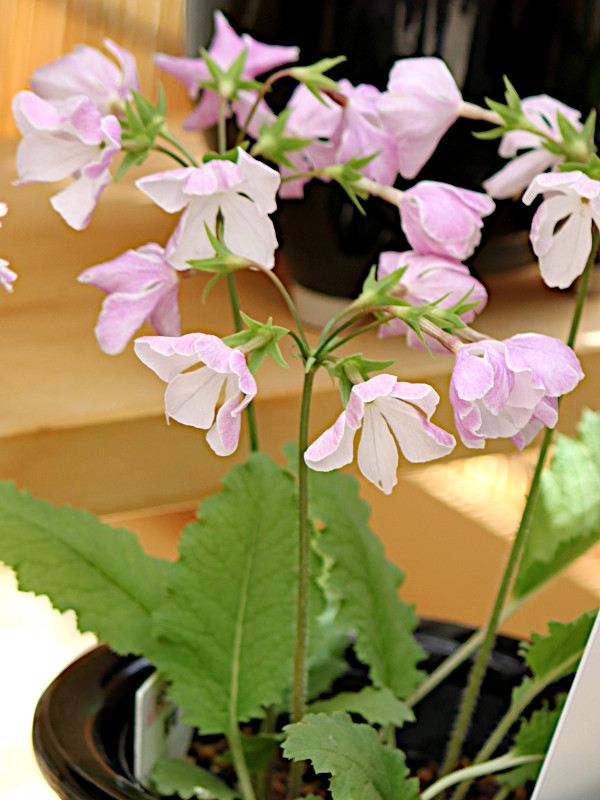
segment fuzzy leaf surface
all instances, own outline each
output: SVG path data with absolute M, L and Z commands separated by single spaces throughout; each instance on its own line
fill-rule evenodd
M 514 755 L 534 755 L 547 753 L 552 737 L 560 716 L 566 695 L 561 695 L 556 708 L 550 709 L 547 703 L 540 709 L 536 710 L 529 719 L 523 719 L 511 750 Z M 540 761 L 522 765 L 507 772 L 497 774 L 496 779 L 500 784 L 508 786 L 513 790 L 529 781 L 536 781 L 544 761 Z
M 600 539 L 600 414 L 585 409 L 578 427 L 578 438 L 574 439 L 563 435 L 556 435 L 554 455 L 549 468 L 542 473 L 539 496 L 533 514 L 529 532 L 512 595 L 520 598 L 544 583 L 582 554 Z
M 171 697 L 186 711 L 185 721 L 198 727 L 202 733 L 226 733 L 238 722 L 262 716 L 262 707 L 278 701 L 292 674 L 297 578 L 296 552 L 297 542 L 296 488 L 293 479 L 264 454 L 252 454 L 244 464 L 233 468 L 224 481 L 224 491 L 202 502 L 198 521 L 185 528 L 179 548 L 180 557 L 173 569 L 163 607 L 156 615 L 158 643 L 154 662 L 172 683 Z
M 197 797 L 214 800 L 235 800 L 239 795 L 213 773 L 194 764 L 176 759 L 161 759 L 156 764 L 151 775 L 151 779 L 156 789 L 162 796 L 169 797 L 176 794 L 184 800 Z
M 357 692 L 345 692 L 335 695 L 329 699 L 314 702 L 309 707 L 310 713 L 323 713 L 330 714 L 336 711 L 341 711 L 358 714 L 370 723 L 383 725 L 392 724 L 397 727 L 402 727 L 404 723 L 415 721 L 415 716 L 411 709 L 401 701 L 387 688 L 376 688 L 372 686 L 368 686 Z
M 152 613 L 162 603 L 164 576 L 170 565 L 144 553 L 134 534 L 124 529 L 115 529 L 88 512 L 64 506 L 58 508 L 48 503 L 34 498 L 27 492 L 19 492 L 12 483 L 0 483 L 0 559 L 15 569 L 21 590 L 47 595 L 57 610 L 73 609 L 76 613 L 80 630 L 93 632 L 119 653 L 152 656 L 153 640 L 151 631 Z
M 324 523 L 317 547 L 332 560 L 328 576 L 329 588 L 338 596 L 339 604 L 338 624 L 346 630 L 354 631 L 356 635 L 355 649 L 360 660 L 369 666 L 371 679 L 376 686 L 390 688 L 398 698 L 408 697 L 421 682 L 421 674 L 416 665 L 425 656 L 413 636 L 417 621 L 413 607 L 400 600 L 398 593 L 404 573 L 385 557 L 383 544 L 368 526 L 369 507 L 358 495 L 358 483 L 350 476 L 333 472 L 325 473 L 310 472 L 310 492 L 311 514 Z
M 376 730 L 369 725 L 353 723 L 348 715 L 337 712 L 330 716 L 323 714 L 307 714 L 300 723 L 285 726 L 286 739 L 283 747 L 285 756 L 297 760 L 310 760 L 316 772 L 330 774 L 330 790 L 334 800 L 415 800 L 420 792 L 418 779 L 409 779 L 404 754 L 381 743 Z

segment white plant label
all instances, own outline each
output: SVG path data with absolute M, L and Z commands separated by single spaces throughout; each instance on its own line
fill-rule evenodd
M 598 800 L 600 795 L 600 614 L 598 614 L 551 743 L 531 800 Z
M 166 697 L 167 682 L 155 671 L 138 689 L 135 696 L 134 725 L 134 763 L 133 768 L 134 776 L 142 785 L 147 786 L 149 777 L 157 761 L 163 758 L 184 758 L 190 746 L 193 730 L 191 726 L 183 724 L 180 720 L 182 710 Z

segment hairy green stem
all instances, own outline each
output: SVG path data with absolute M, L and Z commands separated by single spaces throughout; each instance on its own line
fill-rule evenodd
M 170 157 L 174 160 L 178 162 L 181 166 L 187 168 L 189 165 L 185 160 L 175 153 L 171 151 L 167 148 L 161 146 L 155 145 L 153 148 L 155 151 L 160 152 Z
M 239 131 L 236 143 L 238 147 L 244 139 L 248 125 L 250 121 L 257 109 L 261 101 L 274 83 L 278 80 L 289 75 L 289 69 L 285 69 L 274 73 L 266 79 L 260 90 L 250 111 Z
M 298 455 L 298 476 L 299 544 L 298 551 L 299 563 L 296 638 L 293 673 L 291 714 L 292 722 L 299 722 L 305 714 L 307 691 L 308 610 L 308 601 L 310 577 L 309 565 L 310 549 L 310 530 L 308 508 L 308 468 L 304 460 L 304 454 L 308 444 L 308 426 L 312 389 L 316 367 L 312 367 L 305 374 L 301 406 Z M 290 769 L 288 784 L 288 800 L 295 800 L 299 793 L 302 769 L 302 763 L 293 762 Z
M 310 347 L 296 308 L 286 288 L 276 274 L 271 270 L 258 266 L 261 270 L 274 284 L 280 293 L 295 322 L 302 345 L 302 353 L 305 358 L 310 354 Z
M 508 769 L 542 760 L 543 756 L 541 754 L 518 756 L 508 753 L 500 757 L 478 765 L 472 765 L 453 772 L 441 778 L 421 793 L 420 800 L 431 800 L 446 789 L 457 783 Z
M 448 773 L 458 759 L 471 719 L 487 667 L 488 660 L 494 643 L 501 614 L 511 583 L 519 563 L 528 533 L 533 512 L 539 492 L 541 476 L 553 435 L 553 429 L 546 428 L 521 521 L 514 540 L 489 621 L 486 627 L 481 648 L 471 670 L 457 719 L 450 740 L 442 768 L 442 774 Z M 591 251 L 580 282 L 579 290 L 567 344 L 573 347 L 580 321 L 590 276 L 598 249 L 599 238 L 598 230 L 594 227 Z
M 165 124 L 160 132 L 161 137 L 178 149 L 189 162 L 189 164 L 180 161 L 185 167 L 189 166 L 198 167 L 199 165 L 197 161 L 189 152 L 185 147 L 172 133 Z

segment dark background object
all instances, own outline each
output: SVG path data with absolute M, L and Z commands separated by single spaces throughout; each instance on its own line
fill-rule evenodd
M 299 45 L 303 65 L 325 56 L 346 55 L 349 60 L 332 73 L 333 77 L 347 77 L 354 83 L 371 83 L 384 90 L 390 68 L 398 57 L 435 54 L 446 61 L 467 101 L 483 104 L 486 96 L 501 101 L 504 90 L 502 75 L 507 75 L 522 97 L 545 92 L 587 113 L 600 100 L 600 0 L 384 0 L 221 0 L 187 0 L 187 49 L 191 55 L 209 43 L 212 33 L 212 14 L 219 7 L 240 31 L 245 30 L 259 40 L 274 44 Z M 283 247 L 293 274 L 305 286 L 325 293 L 351 296 L 357 292 L 370 265 L 384 249 L 408 249 L 393 209 L 381 211 L 374 230 L 372 220 L 365 220 L 337 187 L 326 187 L 315 182 L 308 189 L 306 206 L 300 213 L 295 200 L 285 203 L 279 217 Z M 488 126 L 460 119 L 447 133 L 430 162 L 423 169 L 416 180 L 435 179 L 475 190 L 506 162 L 497 156 L 497 142 L 479 141 L 470 132 Z M 470 264 L 477 274 L 531 263 L 528 239 L 531 210 L 512 200 L 499 201 L 497 211 L 484 225 L 483 245 Z M 328 272 L 327 284 L 320 280 Z M 309 251 L 307 239 L 314 245 Z

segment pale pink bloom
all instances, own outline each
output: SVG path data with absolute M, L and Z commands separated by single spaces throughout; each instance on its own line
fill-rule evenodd
M 517 130 L 508 132 L 502 137 L 499 149 L 499 156 L 513 159 L 484 183 L 483 187 L 490 196 L 499 199 L 511 197 L 521 193 L 537 175 L 560 163 L 564 158 L 549 152 L 543 145 L 544 140 L 539 135 L 526 131 Z M 523 99 L 521 104 L 524 115 L 538 128 L 556 141 L 560 141 L 562 137 L 558 125 L 557 116 L 558 112 L 570 122 L 576 130 L 581 130 L 580 112 L 547 95 L 540 95 Z M 527 151 L 518 155 L 518 151 Z
M 462 96 L 448 68 L 440 59 L 432 57 L 405 58 L 396 62 L 390 73 L 387 90 L 378 102 L 379 114 L 385 126 L 396 139 L 398 150 L 398 169 L 402 176 L 409 179 L 415 177 L 434 152 L 441 138 L 458 117 L 462 102 Z
M 119 66 L 97 49 L 86 45 L 77 45 L 73 52 L 37 69 L 30 80 L 30 86 L 37 95 L 56 105 L 60 105 L 72 96 L 84 96 L 95 105 L 102 115 L 124 113 L 124 101 L 132 99 L 131 90 L 139 91 L 139 78 L 135 59 L 132 54 L 109 39 L 103 39 L 104 46 L 118 62 Z
M 467 267 L 461 263 L 443 256 L 419 254 L 411 251 L 401 253 L 393 252 L 385 252 L 380 255 L 377 273 L 378 280 L 405 266 L 406 268 L 398 283 L 398 292 L 401 299 L 413 305 L 423 305 L 435 302 L 438 308 L 449 308 L 468 295 L 466 302 L 478 304 L 474 309 L 461 315 L 461 319 L 467 323 L 472 321 L 483 309 L 487 301 L 487 292 L 481 283 L 471 275 Z M 413 329 L 399 318 L 380 326 L 379 336 L 405 335 L 409 346 L 424 349 L 424 344 Z M 448 351 L 432 337 L 425 335 L 425 341 L 432 352 L 447 353 Z
M 164 381 L 168 383 L 165 395 L 166 416 L 184 424 L 208 431 L 206 441 L 216 454 L 221 456 L 230 455 L 238 447 L 241 425 L 241 413 L 253 399 L 257 391 L 256 383 L 248 368 L 243 353 L 226 345 L 216 336 L 199 333 L 195 333 L 177 337 L 139 337 L 134 344 L 135 354 Z M 218 412 L 215 411 L 224 389 L 224 398 Z M 185 371 L 199 364 L 206 365 L 191 371 Z
M 305 460 L 308 466 L 317 471 L 332 471 L 353 461 L 353 444 L 356 431 L 363 426 L 358 449 L 358 466 L 363 475 L 388 495 L 397 482 L 398 446 L 407 461 L 420 463 L 443 457 L 455 447 L 455 438 L 429 421 L 439 401 L 439 395 L 429 386 L 398 381 L 394 375 L 381 374 L 353 387 L 347 405 L 334 424 L 309 446 L 305 453 Z
M 129 341 L 144 322 L 148 321 L 158 334 L 168 336 L 178 336 L 182 330 L 178 303 L 179 273 L 165 260 L 163 248 L 153 242 L 134 250 L 128 250 L 112 260 L 87 268 L 78 277 L 78 281 L 95 286 L 107 294 L 94 332 L 102 350 L 112 355 L 122 352 Z
M 227 71 L 235 60 L 244 49 L 247 53 L 241 80 L 251 80 L 262 74 L 282 65 L 297 61 L 299 56 L 299 48 L 262 44 L 244 32 L 240 38 L 220 10 L 214 13 L 214 35 L 210 45 L 207 49 L 208 54 L 223 71 Z M 157 54 L 155 60 L 160 69 L 179 80 L 184 86 L 192 99 L 196 98 L 201 87 L 200 81 L 213 81 L 211 74 L 202 58 L 186 58 Z M 219 113 L 219 96 L 215 91 L 203 90 L 200 101 L 192 113 L 183 123 L 183 127 L 190 130 L 202 130 L 217 123 Z
M 416 184 L 404 193 L 399 207 L 402 228 L 411 246 L 417 253 L 445 255 L 461 262 L 472 255 L 481 238 L 482 218 L 492 213 L 495 207 L 494 202 L 485 194 L 455 187 L 449 184 L 430 181 L 423 181 Z
M 51 204 L 72 228 L 80 230 L 86 227 L 102 191 L 111 180 L 109 167 L 116 154 L 120 152 L 121 128 L 115 115 L 102 116 L 94 104 L 82 96 L 73 97 L 56 106 L 28 91 L 21 91 L 13 99 L 13 112 L 17 125 L 23 136 L 17 151 L 18 185 L 38 181 L 51 182 L 73 177 L 74 183 L 51 198 Z
M 528 205 L 541 193 L 548 193 L 547 197 L 538 208 L 532 221 L 530 237 L 534 252 L 538 258 L 542 278 L 549 287 L 567 288 L 583 272 L 592 247 L 592 223 L 600 228 L 600 181 L 593 180 L 579 171 L 554 173 L 544 173 L 533 180 L 523 197 L 523 202 Z M 557 228 L 559 222 L 564 223 Z
M 335 163 L 342 164 L 356 158 L 377 154 L 361 171 L 365 176 L 385 185 L 392 185 L 397 177 L 398 169 L 398 149 L 395 137 L 383 125 L 379 115 L 378 106 L 381 94 L 374 86 L 363 84 L 354 87 L 348 80 L 341 80 L 338 85 L 341 93 L 345 96 L 346 102 L 342 109 L 339 132 L 334 133 L 334 141 L 337 146 L 336 151 Z
M 520 449 L 530 443 L 544 425 L 553 429 L 558 419 L 557 398 L 573 390 L 583 377 L 581 366 L 573 351 L 557 339 L 539 334 L 518 334 L 504 341 L 487 340 L 458 347 L 450 385 L 449 397 L 453 407 L 456 428 L 464 444 L 471 448 L 483 448 L 486 439 L 509 438 Z
M 223 217 L 223 240 L 226 247 L 233 253 L 270 269 L 274 264 L 274 253 L 277 243 L 274 227 L 268 215 L 276 210 L 276 195 L 280 180 L 277 172 L 238 148 L 238 163 L 220 159 L 212 160 L 196 168 L 182 168 L 146 176 L 137 181 L 135 185 L 169 214 L 185 209 L 173 237 L 166 257 L 176 269 L 187 269 L 189 260 L 209 258 L 215 254 L 205 229 L 205 223 L 212 232 L 216 232 L 217 214 L 220 210 Z

